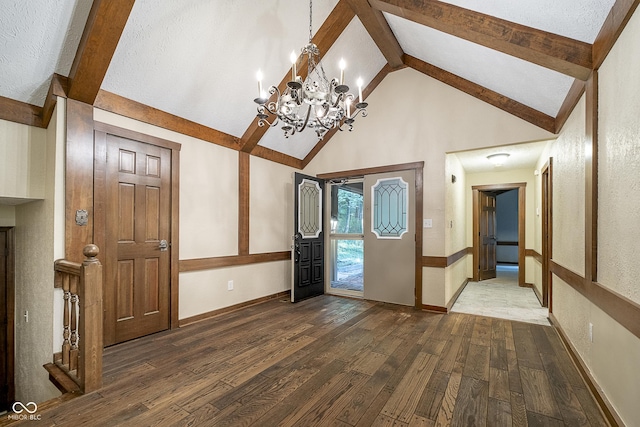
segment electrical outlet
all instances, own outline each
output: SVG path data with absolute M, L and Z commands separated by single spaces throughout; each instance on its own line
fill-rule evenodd
M 234 284 L 233 280 L 229 280 L 228 282 L 227 289 L 229 291 L 233 290 L 234 288 Z
M 591 323 L 589 323 L 589 338 L 590 342 L 593 342 L 593 324 Z

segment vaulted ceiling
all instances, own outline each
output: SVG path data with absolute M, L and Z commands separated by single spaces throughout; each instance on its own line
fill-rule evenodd
M 265 76 L 265 83 L 284 86 L 290 74 L 289 54 L 307 44 L 309 31 L 309 2 L 299 0 L 186 0 L 174 1 L 127 0 L 2 0 L 0 15 L 0 118 L 46 128 L 58 94 L 116 113 L 296 167 L 304 167 L 332 136 L 332 132 L 319 142 L 313 132 L 301 132 L 286 140 L 278 128 L 258 127 L 255 119 L 256 73 L 259 68 Z M 339 59 L 347 60 L 346 83 L 354 89 L 357 77 L 364 79 L 366 97 L 389 73 L 407 66 L 441 81 L 550 132 L 557 133 L 582 94 L 591 71 L 598 68 L 640 0 L 447 0 L 315 0 L 313 7 L 313 41 L 320 48 L 327 76 L 337 76 Z

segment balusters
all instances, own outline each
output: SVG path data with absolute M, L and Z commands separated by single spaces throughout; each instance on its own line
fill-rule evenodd
M 61 356 L 54 355 L 54 363 L 85 392 L 96 390 L 100 388 L 102 384 L 103 317 L 102 304 L 102 267 L 97 257 L 99 251 L 97 246 L 90 244 L 85 247 L 83 251 L 85 258 L 82 264 L 61 260 L 56 261 L 54 266 L 55 274 L 54 287 L 63 289 L 63 340 Z
M 70 335 L 69 316 L 70 293 L 68 290 L 68 276 L 65 276 L 63 280 L 64 303 L 63 326 L 63 334 L 62 357 L 62 365 L 69 365 L 70 340 L 69 342 Z
M 72 294 L 71 299 L 71 338 L 70 342 L 71 346 L 69 362 L 69 370 L 73 371 L 77 369 L 78 359 L 78 338 L 77 327 L 78 323 L 77 318 L 77 308 L 78 297 L 76 294 Z
M 79 336 L 78 331 L 79 299 L 78 292 L 79 276 L 62 273 L 58 273 L 61 278 L 60 282 L 62 286 L 64 303 L 63 322 L 62 365 L 70 371 L 76 370 L 78 366 L 78 346 Z

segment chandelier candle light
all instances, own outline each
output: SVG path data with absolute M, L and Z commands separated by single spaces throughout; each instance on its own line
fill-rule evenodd
M 356 117 L 360 114 L 367 116 L 366 108 L 368 104 L 363 102 L 362 89 L 363 82 L 360 77 L 357 81 L 359 95 L 357 103 L 354 95 L 349 92 L 349 88 L 344 82 L 346 63 L 342 58 L 339 64 L 341 78 L 328 81 L 319 58 L 320 52 L 317 46 L 312 43 L 312 0 L 309 4 L 309 43 L 301 49 L 303 55 L 308 55 L 308 72 L 305 81 L 297 74 L 297 58 L 295 51 L 291 53 L 290 58 L 292 63 L 291 78 L 282 94 L 277 86 L 270 86 L 267 93 L 263 92 L 262 83 L 263 76 L 261 71 L 257 72 L 258 86 L 258 97 L 254 100 L 258 105 L 257 110 L 258 126 L 262 127 L 266 125 L 272 127 L 277 125 L 279 121 L 284 122 L 282 129 L 286 138 L 308 127 L 315 130 L 318 139 L 322 139 L 326 132 L 335 128 L 342 131 L 343 124 L 351 131 Z M 351 111 L 351 106 L 355 102 L 355 110 Z

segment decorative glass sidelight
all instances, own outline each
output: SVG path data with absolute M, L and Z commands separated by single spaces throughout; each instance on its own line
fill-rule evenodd
M 380 239 L 401 239 L 403 234 L 408 232 L 408 183 L 404 181 L 400 176 L 395 178 L 383 179 L 377 180 L 376 184 L 372 186 L 372 232 Z
M 322 197 L 322 191 L 318 182 L 303 179 L 298 188 L 298 231 L 303 238 L 317 238 L 320 234 L 322 230 L 322 213 L 320 208 Z

